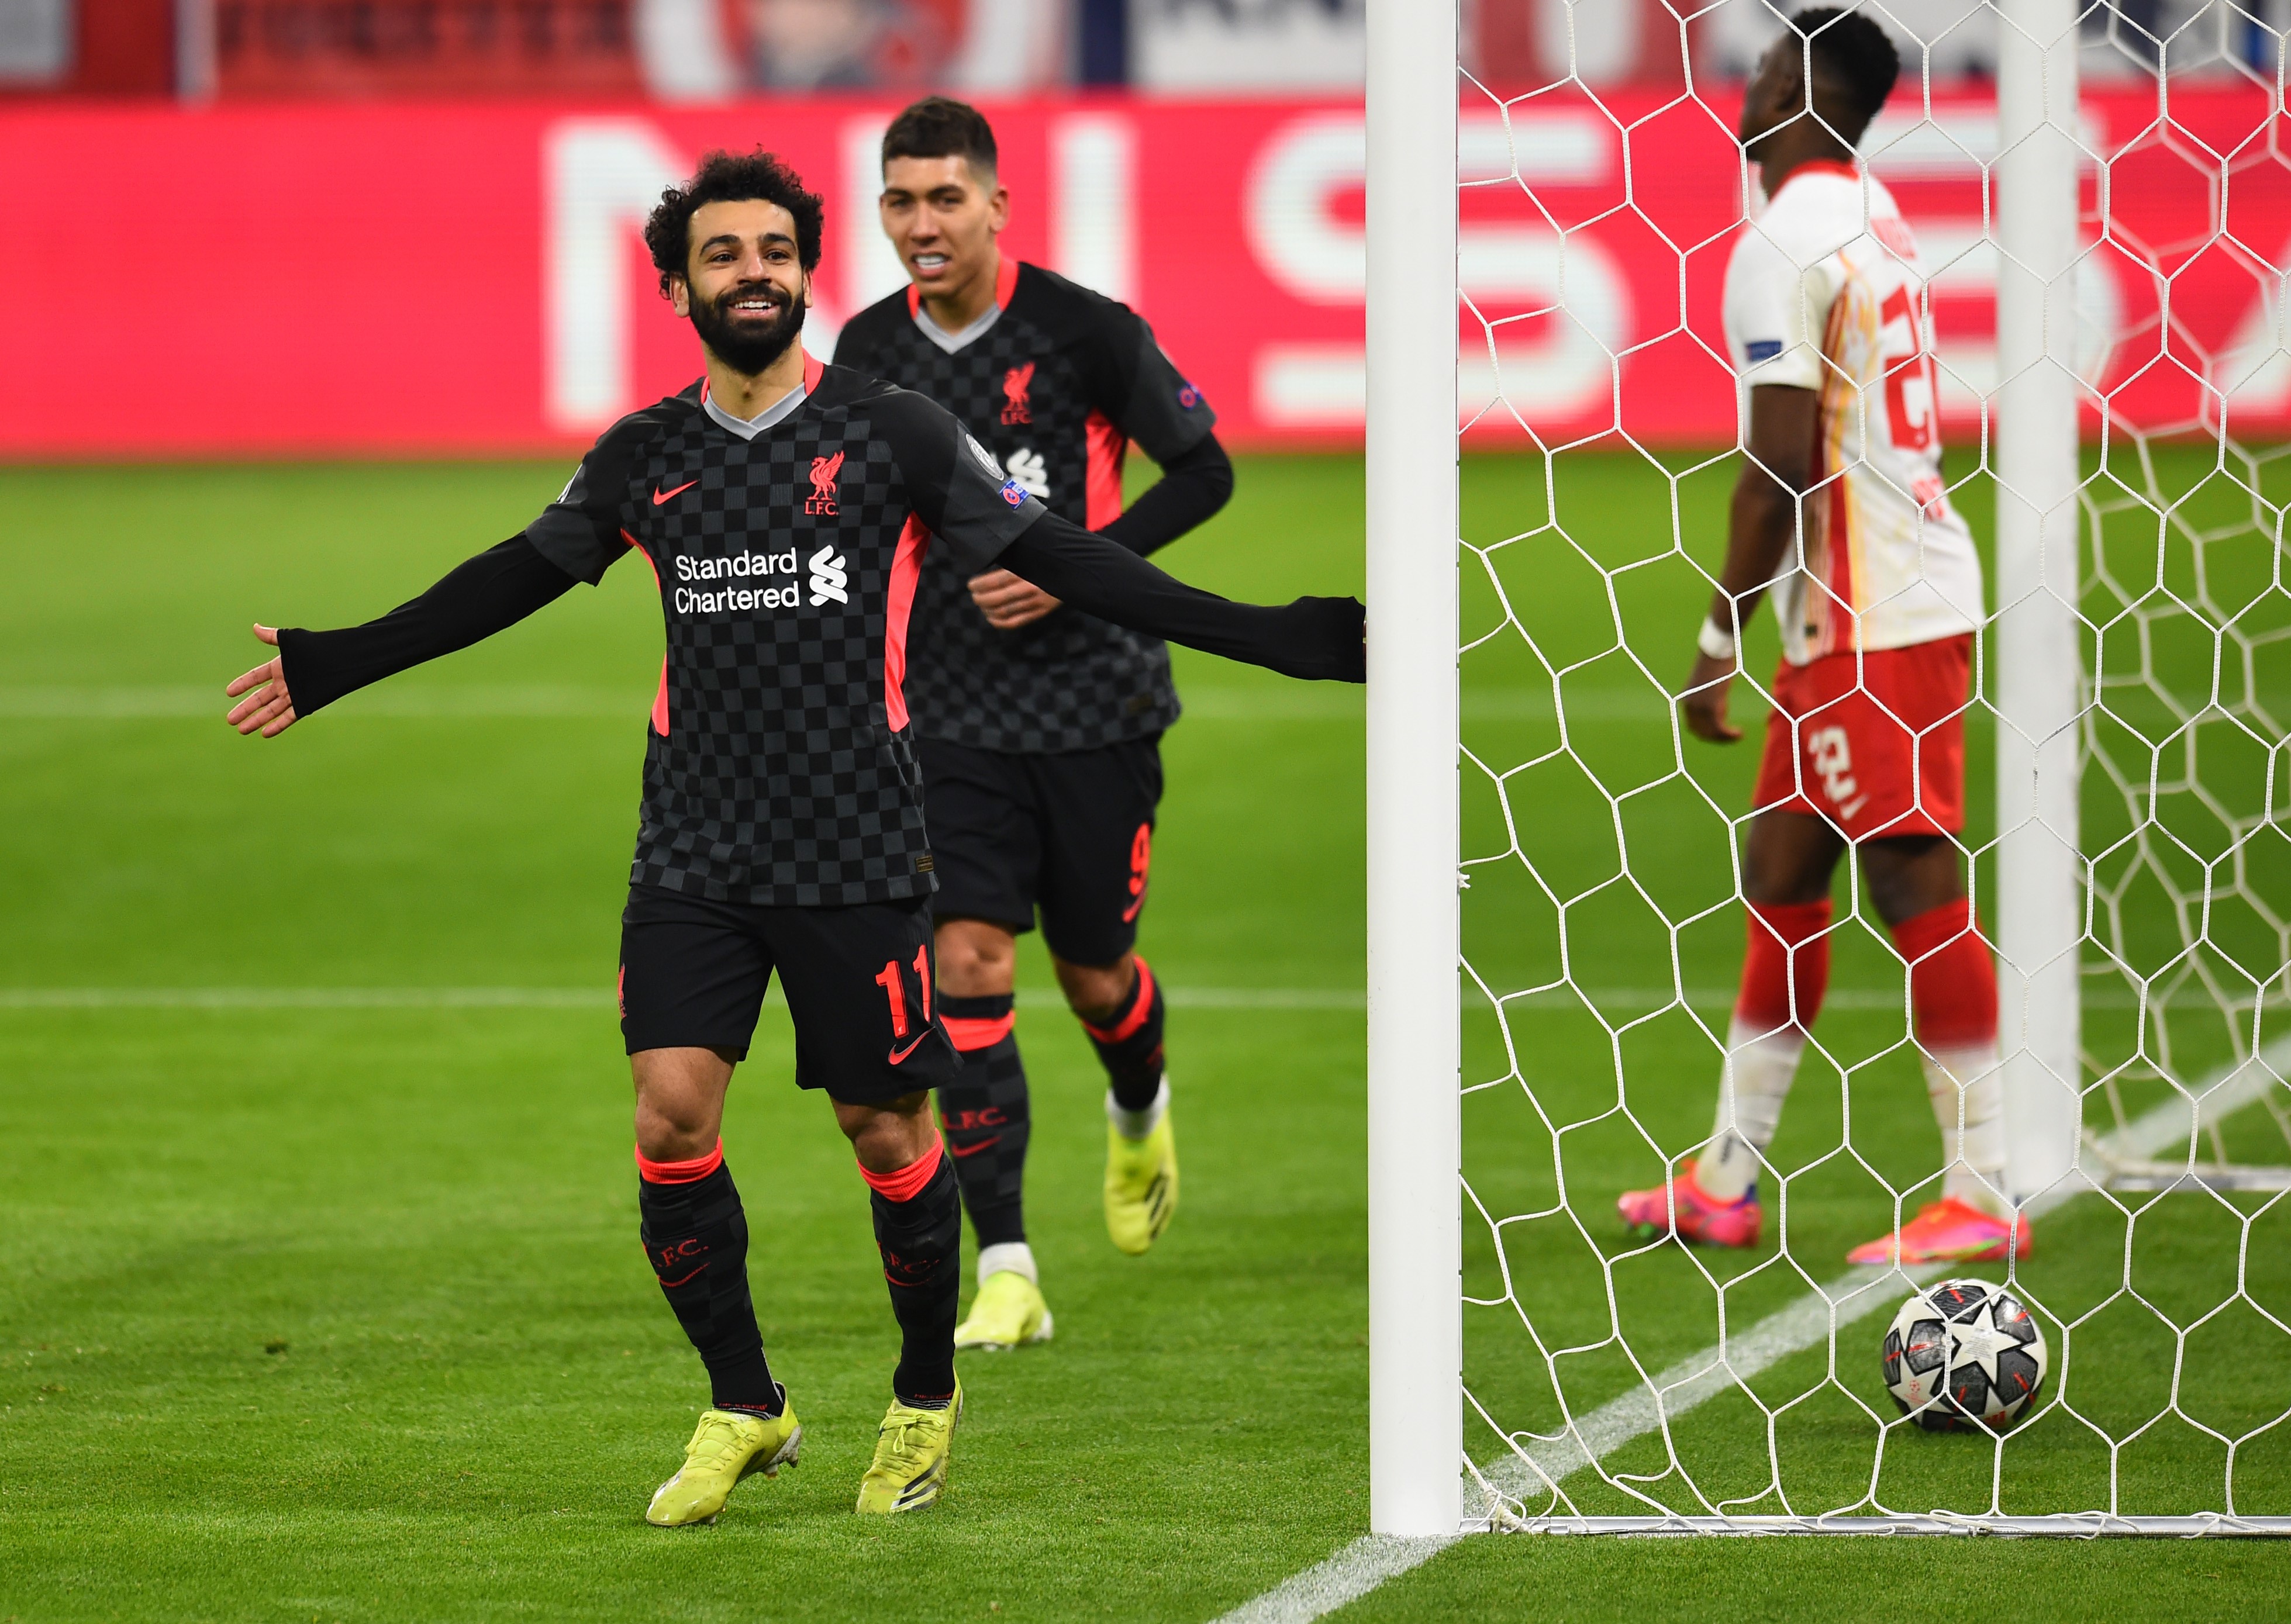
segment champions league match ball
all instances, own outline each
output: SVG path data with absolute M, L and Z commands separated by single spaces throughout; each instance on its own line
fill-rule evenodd
M 1998 1285 L 1973 1279 L 1955 1279 L 1936 1283 L 1909 1298 L 1897 1313 L 1883 1340 L 1882 1371 L 1886 1387 L 1901 1409 L 1928 1431 L 1968 1430 L 1977 1425 L 1998 1433 L 2011 1427 L 2024 1411 L 2043 1383 L 2049 1361 L 2041 1328 L 2020 1301 Z

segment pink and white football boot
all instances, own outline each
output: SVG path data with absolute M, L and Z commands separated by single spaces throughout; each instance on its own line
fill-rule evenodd
M 1884 1236 L 1855 1248 L 1848 1255 L 1848 1262 L 1857 1265 L 1886 1265 L 1893 1262 L 1897 1243 L 1902 1266 L 1938 1263 L 2003 1262 L 2011 1256 L 2023 1260 L 2032 1254 L 2032 1231 L 2025 1216 L 2016 1213 L 2010 1221 L 1990 1214 L 1954 1197 L 1926 1204 L 1896 1234 Z
M 1624 1193 L 1618 1200 L 1618 1212 L 1626 1226 L 1660 1237 L 1670 1231 L 1672 1198 L 1675 1194 L 1677 1234 L 1687 1242 L 1736 1248 L 1750 1248 L 1757 1245 L 1762 1227 L 1762 1209 L 1756 1199 L 1755 1184 L 1743 1196 L 1731 1202 L 1718 1201 L 1703 1193 L 1695 1180 L 1693 1160 L 1683 1161 L 1668 1193 L 1663 1186 Z

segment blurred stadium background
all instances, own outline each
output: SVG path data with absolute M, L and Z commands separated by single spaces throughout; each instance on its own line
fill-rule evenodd
M 708 146 L 764 144 L 789 157 L 831 201 L 831 238 L 811 341 L 824 350 L 840 318 L 900 284 L 872 218 L 875 137 L 903 100 L 928 85 L 980 98 L 997 117 L 1017 206 L 1009 246 L 1139 305 L 1218 406 L 1226 438 L 1240 449 L 1354 446 L 1363 418 L 1360 0 L 0 0 L 0 457 L 494 454 L 571 451 L 621 411 L 688 381 L 688 341 L 655 294 L 632 227 L 660 188 Z M 1483 422 L 1475 443 L 1502 450 L 1619 428 L 1644 444 L 1728 444 L 1733 436 L 1732 382 L 1708 342 L 1738 188 L 1729 128 L 1740 74 L 1776 24 L 1764 0 L 1723 0 L 1684 28 L 1658 0 L 1467 5 L 1471 69 L 1496 97 L 1556 84 L 1502 119 L 1479 93 L 1466 109 L 1464 292 L 1519 309 L 1555 301 L 1564 264 L 1571 318 L 1512 320 L 1466 357 L 1467 411 L 1487 406 L 1500 367 L 1507 410 Z M 1933 119 L 1920 125 L 1906 95 L 1869 141 L 1941 273 L 1934 293 L 1945 375 L 1979 388 L 1994 320 L 1981 165 L 1993 156 L 1995 20 L 1969 0 L 1902 0 L 1897 26 L 1931 39 Z M 2172 55 L 2174 117 L 2194 130 L 2232 127 L 2274 36 L 2239 11 L 2131 0 L 2087 16 L 2086 115 L 2097 136 L 2122 142 L 2153 116 L 2152 73 L 2123 42 L 2134 28 L 2186 25 Z M 2273 310 L 2230 251 L 2191 256 L 2174 316 L 2208 355 L 2265 341 Z M 59 246 L 103 229 L 123 190 L 135 196 L 139 229 L 172 245 L 167 301 L 120 300 L 103 277 L 60 274 Z M 2279 167 L 2239 174 L 2234 232 L 2264 260 L 2291 234 L 2291 191 Z M 2094 333 L 2136 332 L 2158 299 L 2153 278 L 2111 261 L 2078 291 Z M 2115 206 L 2151 243 L 2204 232 L 2201 189 L 2118 186 Z M 100 406 L 112 366 L 163 368 L 172 409 L 131 422 Z M 2274 366 L 2240 385 L 2239 432 L 2279 430 L 2291 414 L 2291 369 Z M 2159 371 L 2137 405 L 2143 424 L 2199 414 L 2194 378 Z M 1624 416 L 1612 414 L 1609 351 L 1623 353 Z M 1944 403 L 1960 433 L 1972 426 L 1970 390 Z
M 1360 0 L 0 0 L 0 1225 L 22 1242 L 0 1258 L 0 1612 L 33 1617 L 600 1617 L 867 1616 L 891 1593 L 912 1616 L 1210 1618 L 1325 1556 L 1364 1526 L 1359 705 L 1186 658 L 1153 948 L 1176 997 L 1189 1105 L 1187 1211 L 1146 1270 L 1112 1257 L 1096 1230 L 1093 1064 L 1031 957 L 1041 1248 L 1061 1319 L 1055 1348 L 992 1366 L 945 1515 L 885 1539 L 842 1516 L 878 1395 L 858 1374 L 885 1339 L 842 1144 L 784 1087 L 785 1025 L 768 1027 L 727 1134 L 734 1161 L 770 1166 L 787 1214 L 768 1336 L 815 1401 L 813 1467 L 697 1540 L 662 1542 L 632 1521 L 683 1417 L 691 1371 L 631 1244 L 622 1072 L 604 987 L 656 632 L 630 579 L 260 750 L 214 725 L 255 615 L 326 624 L 374 611 L 525 522 L 601 423 L 694 375 L 690 337 L 657 299 L 634 229 L 653 197 L 711 145 L 776 149 L 831 203 L 812 347 L 901 278 L 874 226 L 874 141 L 895 109 L 926 88 L 977 99 L 997 122 L 1017 208 L 1005 246 L 1137 303 L 1214 403 L 1242 465 L 1236 504 L 1167 560 L 1205 586 L 1263 597 L 1358 586 L 1364 274 Z M 1667 527 L 1671 490 L 1628 446 L 1691 455 L 1733 442 L 1733 385 L 1715 349 L 1717 287 L 1740 190 L 1730 129 L 1742 76 L 1776 25 L 1758 0 L 1721 0 L 1683 26 L 1664 0 L 1466 0 L 1468 66 L 1499 97 L 1579 76 L 1499 121 L 1467 100 L 1464 221 L 1464 292 L 1523 309 L 1567 295 L 1570 315 L 1463 326 L 1467 541 L 1530 532 L 1560 479 L 1595 535 Z M 1832 1612 L 1841 1590 L 2009 1575 L 2034 1611 L 2267 1616 L 2263 1552 L 1791 1543 L 1789 1550 L 1481 1541 L 1365 1601 L 1346 1618 L 1499 1613 L 1529 1590 L 1563 1617 L 1645 1616 L 1648 1596 L 1695 1594 L 1700 1612 Z M 1981 167 L 1994 149 L 1994 27 L 1969 0 L 1894 0 L 1887 14 L 1932 46 L 1933 122 L 1872 138 L 1933 261 L 1944 374 L 1980 388 L 1995 328 Z M 2191 130 L 2248 126 L 2291 2 L 2118 0 L 2088 14 L 2085 117 L 2120 143 L 2154 109 L 2153 70 L 2123 40 L 2211 19 L 2171 64 L 2174 115 Z M 2171 316 L 2208 355 L 2272 346 L 2276 301 L 2231 255 L 2189 252 Z M 2235 235 L 2279 266 L 2291 236 L 2291 179 L 2278 163 L 2239 181 Z M 2163 321 L 2153 280 L 2101 258 L 2078 295 L 2101 334 Z M 2116 199 L 2150 241 L 2204 243 L 2205 198 L 2164 183 Z M 2291 366 L 2232 372 L 2247 442 L 2291 431 Z M 2166 368 L 2138 383 L 2142 423 L 2199 422 L 2199 386 Z M 1716 563 L 1724 476 L 1680 485 L 1682 532 Z M 1681 1121 L 1702 1112 L 1709 1066 L 1689 1048 L 1676 1068 Z M 1485 728 L 1542 727 L 1507 691 L 1466 712 Z M 1709 792 L 1740 805 L 1752 760 L 1713 758 Z M 1572 585 L 1539 605 L 1554 632 L 1599 605 Z M 1943 399 L 1953 444 L 1976 433 L 1970 391 Z M 1544 477 L 1538 447 L 1566 440 L 1581 471 Z M 1665 589 L 1687 628 L 1700 598 L 1684 570 Z

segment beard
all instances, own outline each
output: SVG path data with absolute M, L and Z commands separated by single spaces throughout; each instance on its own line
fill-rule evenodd
M 800 334 L 807 308 L 774 285 L 747 284 L 727 292 L 712 303 L 693 301 L 689 318 L 706 349 L 736 371 L 752 376 L 761 374 L 784 355 Z M 732 314 L 733 304 L 762 293 L 778 313 L 768 326 L 759 329 Z

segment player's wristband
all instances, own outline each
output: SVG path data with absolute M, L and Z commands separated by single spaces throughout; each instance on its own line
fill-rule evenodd
M 1715 660 L 1733 659 L 1737 651 L 1736 639 L 1732 631 L 1718 624 L 1715 620 L 1706 619 L 1700 628 L 1697 641 L 1699 652 L 1705 657 Z

